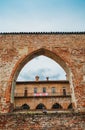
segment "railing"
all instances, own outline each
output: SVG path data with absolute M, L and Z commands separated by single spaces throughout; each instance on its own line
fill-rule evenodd
M 57 93 L 26 93 L 28 94 L 20 93 L 16 93 L 15 92 L 14 97 L 46 97 L 57 96 L 61 96 L 66 97 L 71 96 L 70 92 L 68 92 L 65 94 L 59 92 Z

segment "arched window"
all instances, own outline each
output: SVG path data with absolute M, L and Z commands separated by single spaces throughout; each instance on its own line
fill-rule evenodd
M 62 106 L 60 104 L 56 103 L 52 106 L 52 109 L 62 109 Z
M 72 104 L 73 103 L 69 104 L 68 109 L 72 109 L 73 108 Z
M 37 105 L 36 109 L 44 109 L 45 108 L 46 109 L 45 105 L 41 103 L 38 105 Z
M 22 107 L 22 109 L 30 109 L 29 105 L 25 104 L 23 104 Z

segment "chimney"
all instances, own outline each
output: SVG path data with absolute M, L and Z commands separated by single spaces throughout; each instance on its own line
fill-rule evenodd
M 46 77 L 47 82 L 49 79 L 49 77 Z
M 35 81 L 39 81 L 39 76 L 35 76 Z

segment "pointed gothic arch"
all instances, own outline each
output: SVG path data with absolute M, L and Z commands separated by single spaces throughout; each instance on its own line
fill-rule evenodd
M 37 50 L 36 50 L 29 54 L 21 58 L 16 64 L 13 70 L 11 75 L 12 79 L 11 95 L 11 102 L 13 102 L 14 92 L 15 87 L 16 83 L 16 80 L 21 70 L 27 62 L 28 62 L 34 58 L 41 55 L 48 56 L 46 57 L 50 58 L 59 64 L 64 70 L 68 76 L 69 79 L 70 75 L 69 77 L 70 70 L 69 67 L 67 65 L 61 57 L 55 53 L 49 50 L 42 48 Z
M 16 84 L 16 80 L 21 70 L 27 62 L 28 62 L 34 58 L 41 55 L 48 56 L 46 57 L 50 58 L 59 64 L 65 71 L 68 76 L 68 80 L 71 81 L 71 85 L 69 86 L 73 87 L 72 81 L 71 76 L 72 73 L 70 68 L 64 60 L 64 59 L 61 58 L 61 55 L 56 54 L 56 51 L 54 54 L 54 52 L 49 50 L 45 48 L 40 48 L 40 49 L 33 51 L 25 56 L 21 57 L 20 60 L 18 60 L 13 69 L 11 75 L 10 80 L 11 78 L 11 85 L 9 86 L 11 86 L 6 92 L 7 94 L 9 90 L 10 92 L 9 91 L 10 94 L 8 100 L 10 100 L 10 103 L 13 104 L 14 104 L 14 92 Z M 73 90 L 73 97 L 74 95 L 74 88 Z M 74 100 L 76 99 L 74 98 L 73 98 Z

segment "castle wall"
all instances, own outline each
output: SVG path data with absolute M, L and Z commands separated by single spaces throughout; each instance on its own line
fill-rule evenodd
M 49 112 L 49 114 L 47 113 L 46 115 L 42 113 L 40 114 L 34 114 L 30 113 L 29 115 L 29 113 L 25 114 L 17 113 L 15 114 L 11 114 L 3 115 L 5 114 L 0 115 L 0 129 L 7 130 L 5 129 L 14 130 L 22 130 L 20 129 L 25 130 L 84 130 L 85 128 L 85 115 L 82 113 L 77 113 L 73 114 L 67 113 L 68 114 L 63 113 L 59 114 L 59 113 L 50 114 Z
M 15 86 L 15 82 L 18 75 L 20 71 L 25 64 L 36 56 L 43 55 L 47 56 L 51 58 L 57 62 L 61 65 L 68 75 L 68 77 L 70 84 L 72 98 L 72 102 L 74 105 L 74 109 L 78 111 L 85 111 L 85 33 L 31 33 L 33 34 L 25 33 L 14 33 L 5 34 L 7 33 L 4 33 L 0 34 L 0 79 L 1 99 L 1 103 L 0 110 L 2 113 L 9 112 L 10 110 L 11 105 L 14 103 L 13 98 L 13 91 Z

